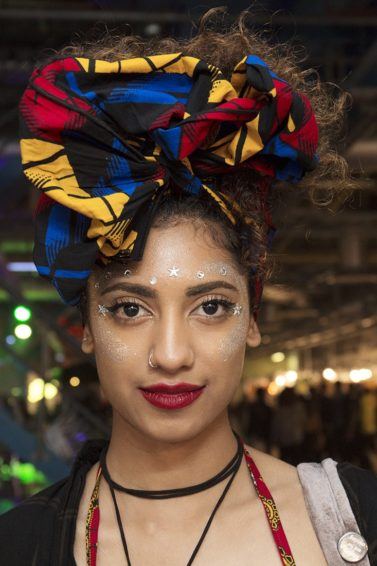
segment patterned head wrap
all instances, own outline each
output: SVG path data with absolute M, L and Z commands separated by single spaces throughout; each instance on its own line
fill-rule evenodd
M 36 213 L 36 236 L 34 259 L 39 273 L 52 281 L 66 303 L 77 304 L 98 256 L 109 258 L 126 251 L 131 259 L 140 260 L 159 197 L 170 182 L 182 190 L 198 196 L 206 194 L 214 199 L 231 222 L 235 222 L 228 200 L 206 180 L 241 168 L 254 170 L 261 175 L 261 187 L 276 179 L 296 181 L 315 166 L 318 137 L 317 125 L 308 99 L 274 74 L 260 58 L 249 54 L 235 68 L 230 81 L 226 80 L 219 69 L 199 59 L 177 53 L 108 62 L 78 57 L 61 58 L 34 70 L 20 103 L 21 123 L 21 154 L 25 174 L 42 193 Z M 273 227 L 266 211 L 265 219 L 271 231 Z

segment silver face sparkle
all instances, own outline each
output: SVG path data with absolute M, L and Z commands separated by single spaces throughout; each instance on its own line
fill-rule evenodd
M 205 274 L 204 273 L 203 271 L 199 271 L 196 273 L 196 277 L 199 279 L 203 279 Z
M 178 273 L 180 270 L 181 269 L 174 266 L 173 268 L 168 268 L 169 273 L 169 277 L 178 277 Z
M 111 279 L 111 272 L 106 272 L 104 276 L 105 279 L 107 280 Z
M 97 282 L 94 284 L 94 288 L 98 289 L 100 286 L 99 282 Z
M 127 277 L 131 276 L 132 273 L 130 269 L 126 269 L 124 272 L 124 276 Z
M 223 276 L 227 275 L 227 268 L 224 266 L 222 266 L 219 271 L 220 275 L 224 275 Z
M 237 316 L 240 316 L 243 308 L 242 305 L 236 304 L 233 308 L 233 314 Z
M 151 285 L 155 285 L 157 282 L 157 278 L 156 276 L 152 276 L 150 279 L 150 281 L 149 281 Z
M 108 310 L 105 306 L 105 305 L 100 304 L 99 306 L 98 304 L 98 312 L 101 316 L 105 316 L 108 312 Z

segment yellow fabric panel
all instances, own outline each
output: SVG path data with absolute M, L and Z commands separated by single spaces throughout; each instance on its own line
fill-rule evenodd
M 178 60 L 171 63 L 165 70 L 175 73 L 181 73 L 179 74 L 186 73 L 192 77 L 196 67 L 199 62 L 199 59 L 189 56 L 183 56 Z M 178 55 L 181 53 L 173 54 L 172 60 Z
M 287 125 L 288 130 L 289 132 L 293 132 L 295 129 L 295 124 L 293 119 L 290 113 L 289 115 Z
M 132 251 L 133 247 L 134 247 L 134 243 L 136 239 L 138 234 L 136 231 L 132 230 L 123 243 L 121 247 L 121 250 L 128 250 Z
M 49 142 L 35 138 L 26 138 L 20 140 L 20 144 L 22 160 L 22 163 L 26 165 L 27 163 L 39 161 L 41 158 L 46 159 L 58 152 L 65 149 L 64 146 L 55 143 Z
M 127 250 L 132 251 L 136 239 L 138 234 L 135 230 L 131 230 L 130 234 L 127 237 L 123 242 L 121 241 L 119 242 L 119 246 L 116 250 L 111 246 L 110 246 L 106 237 L 98 237 L 97 242 L 98 246 L 105 259 L 110 258 L 117 254 L 121 251 Z M 123 239 L 123 232 L 121 237 Z
M 257 117 L 245 124 L 248 130 L 244 143 L 241 156 L 241 162 L 242 162 L 251 157 L 261 150 L 264 146 L 259 134 L 258 128 L 259 124 L 259 114 Z M 217 147 L 220 142 L 216 142 L 216 147 L 213 146 L 209 149 L 216 155 L 224 159 L 225 163 L 232 166 L 235 164 L 235 157 L 238 143 L 241 133 L 241 128 L 235 135 L 231 134 L 219 141 L 226 141 L 229 137 L 229 142 L 221 147 Z
M 89 59 L 87 58 L 79 57 L 74 58 L 76 59 L 83 68 L 85 72 L 88 72 L 89 70 Z
M 169 62 L 174 60 L 181 53 L 177 53 L 173 54 L 164 54 L 148 57 L 153 63 L 157 69 L 164 67 L 164 72 L 175 72 L 180 73 L 184 72 L 182 64 L 178 60 L 178 65 L 176 64 L 169 65 Z M 121 63 L 121 72 L 136 73 L 134 72 L 143 73 L 148 73 L 153 70 L 150 65 L 145 59 L 141 58 L 132 58 L 134 59 L 122 60 Z M 167 67 L 163 66 L 167 65 Z
M 120 66 L 118 62 L 119 61 L 110 62 L 102 60 L 95 60 L 94 71 L 96 73 L 119 73 L 120 71 Z
M 258 131 L 259 119 L 259 114 L 253 119 L 245 124 L 248 130 L 242 149 L 240 163 L 251 157 L 261 150 L 262 150 L 264 146 Z M 235 165 L 235 159 L 238 143 L 243 129 L 239 129 L 235 136 L 228 145 L 224 148 L 223 155 L 227 164 L 231 165 Z
M 213 103 L 219 103 L 223 102 L 228 101 L 236 97 L 237 97 L 237 93 L 232 85 L 229 81 L 224 79 L 220 80 L 215 80 L 212 88 L 209 94 L 208 102 Z
M 246 66 L 245 62 L 247 57 L 245 56 L 235 67 L 233 73 L 232 72 L 231 82 L 238 95 L 244 85 L 246 80 L 246 74 L 244 71 L 246 70 Z M 234 71 L 242 71 L 242 72 L 243 73 L 237 72 L 237 73 Z

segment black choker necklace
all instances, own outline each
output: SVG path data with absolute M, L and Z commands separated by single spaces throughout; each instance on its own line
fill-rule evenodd
M 191 566 L 199 550 L 208 531 L 216 513 L 231 486 L 236 474 L 240 467 L 243 456 L 243 442 L 237 433 L 233 431 L 237 441 L 237 450 L 235 455 L 225 467 L 218 474 L 206 481 L 196 485 L 183 488 L 164 490 L 156 490 L 152 491 L 131 489 L 123 487 L 112 480 L 109 474 L 106 464 L 106 457 L 107 447 L 101 452 L 100 461 L 103 476 L 109 485 L 116 513 L 117 520 L 122 542 L 128 566 L 132 566 L 130 558 L 124 530 L 114 490 L 121 491 L 139 497 L 151 499 L 165 499 L 189 495 L 203 491 L 219 483 L 230 476 L 230 477 L 207 522 L 200 538 L 186 566 Z
M 237 450 L 235 454 L 225 467 L 217 474 L 208 480 L 199 484 L 182 488 L 159 490 L 149 490 L 133 489 L 122 486 L 111 479 L 106 462 L 107 447 L 102 450 L 100 457 L 100 462 L 103 475 L 108 484 L 116 490 L 122 492 L 138 497 L 152 499 L 166 499 L 189 495 L 208 489 L 221 482 L 232 474 L 234 470 L 239 468 L 243 455 L 243 444 L 238 434 L 233 431 L 237 441 Z

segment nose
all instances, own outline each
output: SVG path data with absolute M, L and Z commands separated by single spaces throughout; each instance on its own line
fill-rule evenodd
M 159 322 L 156 327 L 155 332 L 153 350 L 153 362 L 159 369 L 171 374 L 174 374 L 183 369 L 187 369 L 192 366 L 194 359 L 194 354 L 191 343 L 191 335 L 190 330 L 187 324 L 178 313 L 170 312 L 161 317 Z

